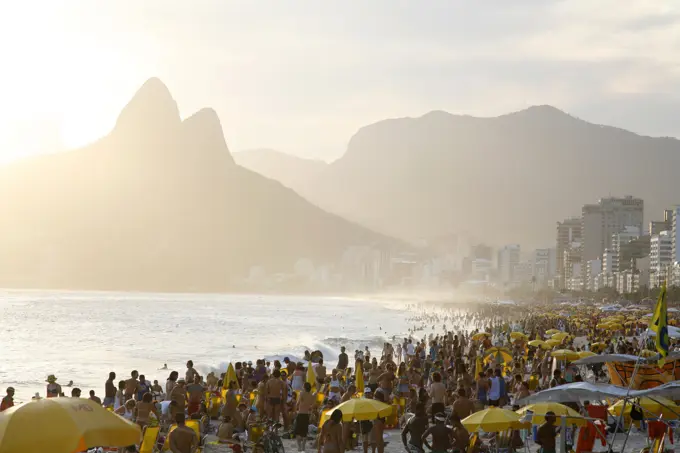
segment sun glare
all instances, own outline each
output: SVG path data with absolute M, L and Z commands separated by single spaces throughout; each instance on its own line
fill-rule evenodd
M 3 59 L 12 63 L 12 70 L 0 71 L 0 97 L 2 104 L 0 111 L 0 164 L 31 155 L 79 147 L 88 144 L 109 132 L 126 98 L 130 96 L 128 78 L 134 77 L 134 85 L 143 77 L 135 73 L 136 66 L 130 64 L 130 60 L 106 42 L 98 42 L 80 35 L 77 27 L 70 26 L 57 9 L 53 15 L 43 14 L 32 22 L 31 30 L 25 30 L 22 21 L 0 21 L 0 40 L 13 43 L 7 47 Z M 16 16 L 31 16 L 30 12 L 16 10 Z

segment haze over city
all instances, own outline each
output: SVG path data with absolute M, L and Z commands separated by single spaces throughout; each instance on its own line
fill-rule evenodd
M 621 250 L 622 266 L 604 266 L 606 255 L 623 242 L 636 241 L 634 260 L 648 258 L 655 234 L 672 230 L 679 186 L 675 170 L 680 164 L 678 73 L 676 41 L 680 18 L 677 2 L 499 1 L 346 2 L 278 1 L 105 1 L 68 0 L 59 4 L 33 1 L 12 3 L 0 20 L 0 38 L 8 45 L 0 87 L 0 287 L 25 288 L 213 292 L 351 292 L 417 289 L 437 292 L 473 282 L 501 294 L 515 287 L 592 291 L 596 276 L 620 292 L 636 292 L 642 283 L 621 288 L 609 274 L 644 271 Z M 626 206 L 635 199 L 635 215 L 604 222 L 611 206 Z M 672 275 L 672 261 L 663 265 L 653 260 L 657 274 Z M 567 221 L 575 231 L 564 236 L 556 226 Z

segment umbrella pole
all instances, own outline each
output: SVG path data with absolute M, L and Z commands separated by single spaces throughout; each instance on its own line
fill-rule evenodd
M 630 378 L 626 396 L 624 398 L 620 416 L 618 417 L 613 436 L 608 452 L 609 453 L 613 453 L 613 448 L 618 432 L 619 426 L 621 426 L 624 418 L 625 409 L 627 402 L 628 404 L 629 397 L 628 397 L 640 364 L 641 358 L 636 361 L 635 367 L 632 374 Z M 645 335 L 645 342 L 647 338 L 647 335 Z
M 567 417 L 563 415 L 561 416 L 560 417 L 560 431 L 561 429 L 560 438 L 560 453 L 567 453 L 566 450 L 566 435 L 567 421 Z

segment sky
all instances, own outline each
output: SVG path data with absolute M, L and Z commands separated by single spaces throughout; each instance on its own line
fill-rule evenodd
M 433 110 L 490 117 L 540 104 L 551 104 L 585 120 L 622 127 L 644 135 L 680 136 L 680 0 L 343 0 L 59 0 L 11 0 L 0 5 L 1 68 L 0 73 L 0 162 L 84 145 L 110 131 L 120 110 L 148 77 L 159 77 L 169 88 L 184 118 L 203 107 L 213 107 L 220 117 L 230 151 L 267 147 L 304 157 L 332 160 L 342 155 L 351 136 L 362 126 L 387 118 L 419 116 Z

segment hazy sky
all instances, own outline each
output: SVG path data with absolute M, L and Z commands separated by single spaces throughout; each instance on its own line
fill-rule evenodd
M 680 135 L 680 2 L 659 0 L 406 0 L 60 0 L 11 0 L 0 5 L 0 38 L 3 62 L 0 74 L 0 161 L 29 153 L 81 145 L 109 131 L 120 109 L 147 78 L 157 75 L 170 87 L 184 117 L 207 105 L 217 110 L 231 151 L 265 146 L 305 156 L 333 159 L 342 153 L 351 135 L 360 127 L 383 118 L 420 115 L 434 109 L 478 115 L 495 115 L 537 104 L 552 104 L 587 120 L 616 125 L 650 135 Z

